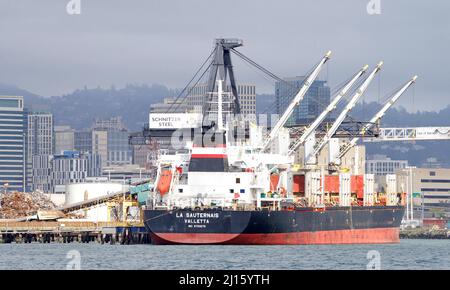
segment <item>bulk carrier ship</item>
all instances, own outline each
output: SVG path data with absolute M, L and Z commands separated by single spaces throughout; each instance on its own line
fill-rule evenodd
M 305 127 L 301 134 L 291 142 L 289 131 L 284 125 L 302 99 L 331 55 L 329 51 L 307 77 L 284 113 L 271 129 L 269 134 L 265 134 L 263 127 L 250 122 L 232 118 L 240 107 L 229 55 L 239 43 L 221 39 L 216 41 L 209 82 L 208 107 L 202 111 L 205 117 L 200 130 L 189 138 L 184 148 L 173 154 L 164 154 L 159 157 L 155 187 L 144 210 L 144 222 L 154 244 L 227 244 L 250 245 L 317 244 L 378 243 L 399 243 L 399 229 L 404 213 L 405 195 L 394 191 L 383 193 L 375 192 L 373 175 L 352 175 L 339 167 L 341 157 L 357 144 L 357 136 L 337 146 L 339 150 L 331 150 L 331 144 L 339 127 L 352 108 L 381 68 L 382 63 L 378 64 L 354 92 L 350 101 L 325 134 L 315 141 L 315 137 L 319 126 L 338 103 L 365 74 L 367 66 L 358 71 L 342 88 L 324 112 L 312 123 Z M 372 120 L 364 125 L 360 132 L 367 132 L 375 126 L 387 110 L 414 81 L 416 76 L 401 88 Z M 328 142 L 330 153 L 327 169 L 317 164 L 317 155 Z M 223 90 L 228 70 L 231 83 L 231 93 Z M 296 154 L 302 155 L 304 159 L 299 166 Z M 244 132 L 243 138 L 237 138 L 239 129 Z M 303 146 L 303 152 L 297 152 Z

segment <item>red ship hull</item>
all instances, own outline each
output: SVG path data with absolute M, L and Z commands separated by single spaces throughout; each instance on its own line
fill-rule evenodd
M 363 229 L 341 230 L 313 232 L 287 233 L 257 234 L 221 234 L 199 233 L 152 233 L 152 243 L 160 245 L 177 244 L 211 244 L 244 245 L 291 245 L 334 244 L 374 244 L 399 243 L 399 228 L 378 228 L 376 229 Z
M 400 206 L 387 207 L 383 206 L 373 207 L 344 207 L 328 208 L 322 211 L 307 209 L 291 211 L 279 211 L 269 212 L 257 211 L 181 210 L 168 211 L 152 210 L 144 210 L 146 226 L 151 235 L 153 244 L 195 244 L 262 245 L 299 245 L 322 244 L 376 244 L 399 243 L 399 226 L 403 216 L 404 208 Z

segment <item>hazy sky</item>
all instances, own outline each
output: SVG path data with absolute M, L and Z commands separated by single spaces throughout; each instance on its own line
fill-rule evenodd
M 450 0 L 381 0 L 381 15 L 369 15 L 366 10 L 367 0 L 226 0 L 137 0 L 131 1 L 99 0 L 81 0 L 81 15 L 68 15 L 66 11 L 67 0 L 0 0 L 0 82 L 12 84 L 42 95 L 60 95 L 82 87 L 108 87 L 113 84 L 120 87 L 127 83 L 158 83 L 173 87 L 183 87 L 211 50 L 213 39 L 219 37 L 237 37 L 243 39 L 245 45 L 241 51 L 280 76 L 301 75 L 313 66 L 328 49 L 333 51 L 332 59 L 320 78 L 328 78 L 331 87 L 346 79 L 366 63 L 372 66 L 382 59 L 385 63 L 380 79 L 381 97 L 396 88 L 415 74 L 419 75 L 413 100 L 413 90 L 406 94 L 399 103 L 409 109 L 437 109 L 450 103 Z M 256 83 L 258 93 L 273 92 L 273 84 L 235 58 L 238 81 Z M 378 79 L 377 79 L 364 100 L 378 100 Z

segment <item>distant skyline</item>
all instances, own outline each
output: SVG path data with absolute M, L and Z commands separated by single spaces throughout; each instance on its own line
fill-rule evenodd
M 319 78 L 328 79 L 331 88 L 347 79 L 364 64 L 374 65 L 380 60 L 385 61 L 380 80 L 375 80 L 364 98 L 365 101 L 378 100 L 378 89 L 382 98 L 416 74 L 420 75 L 416 87 L 404 95 L 398 104 L 410 110 L 437 110 L 450 104 L 450 35 L 449 2 L 444 0 L 426 1 L 413 0 L 381 1 L 381 15 L 369 15 L 365 9 L 369 0 L 317 1 L 233 0 L 177 0 L 155 1 L 81 0 L 82 8 L 80 15 L 68 15 L 66 11 L 67 0 L 34 1 L 30 0 L 3 0 L 0 4 L 0 33 L 2 40 L 0 47 L 0 82 L 14 85 L 43 96 L 62 95 L 84 87 L 123 87 L 126 83 L 161 84 L 173 88 L 183 87 L 210 52 L 214 37 L 236 37 L 244 40 L 244 46 L 239 50 L 281 77 L 304 75 L 329 49 L 333 51 L 333 57 Z M 258 94 L 274 92 L 274 84 L 234 57 L 238 81 L 256 84 Z

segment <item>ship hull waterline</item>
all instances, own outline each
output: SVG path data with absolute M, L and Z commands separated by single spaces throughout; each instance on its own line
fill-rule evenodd
M 404 214 L 404 206 L 374 206 L 370 207 L 332 207 L 320 209 L 305 208 L 289 211 L 240 211 L 209 209 L 201 210 L 144 210 L 144 217 L 145 225 L 150 233 L 153 244 L 172 244 L 205 245 L 211 244 L 224 245 L 302 245 L 325 244 L 382 244 L 399 242 L 399 227 Z

